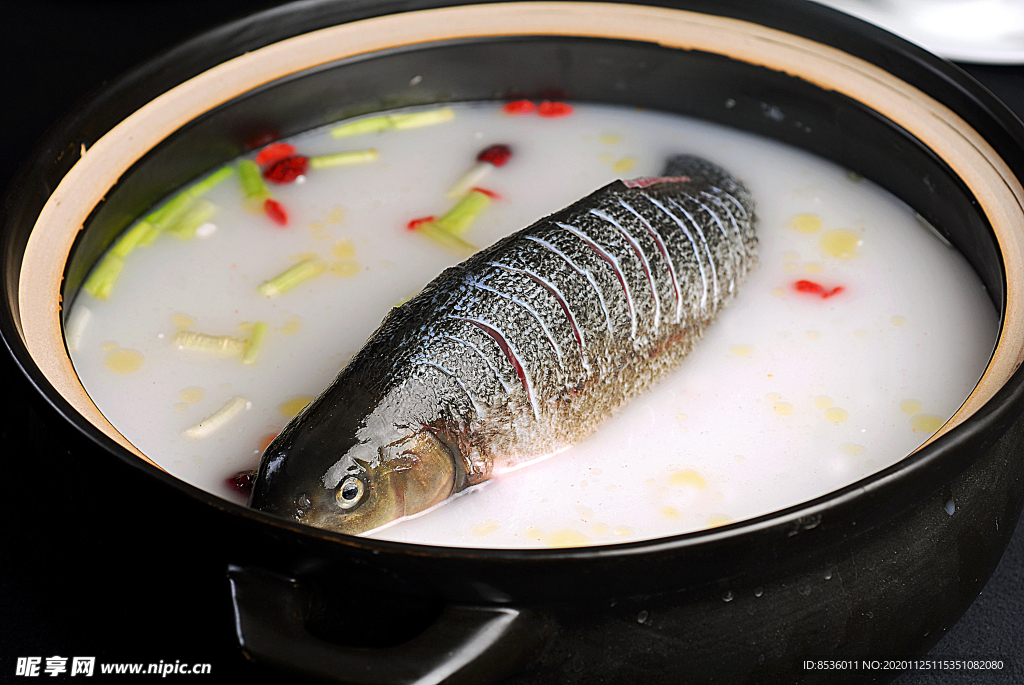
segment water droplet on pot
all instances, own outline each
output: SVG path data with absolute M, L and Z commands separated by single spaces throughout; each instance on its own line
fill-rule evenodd
M 647 610 L 643 610 L 638 613 L 637 619 L 638 623 L 643 624 L 648 620 L 649 614 Z
M 764 594 L 762 593 L 764 592 L 762 587 L 756 587 L 754 591 L 754 596 L 756 597 L 760 597 Z
M 829 570 L 825 572 L 824 577 L 825 580 L 829 580 L 833 577 L 833 573 L 832 570 Z
M 950 499 L 945 505 L 944 509 L 947 514 L 951 516 L 955 513 L 955 503 L 953 499 Z
M 734 593 L 731 591 L 727 591 L 723 593 L 722 597 L 723 601 L 728 602 L 732 601 L 734 598 Z

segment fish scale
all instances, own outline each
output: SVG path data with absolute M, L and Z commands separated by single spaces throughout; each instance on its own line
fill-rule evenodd
M 682 306 L 673 324 L 684 324 L 688 321 L 700 321 L 704 319 L 704 311 L 710 303 L 709 293 L 711 285 L 701 249 L 683 219 L 673 212 L 671 208 L 656 198 L 640 195 L 631 204 L 650 225 L 652 229 L 665 243 L 670 265 L 678 283 Z
M 578 334 L 584 369 L 589 369 L 598 348 L 596 341 L 602 339 L 607 330 L 606 317 L 602 309 L 592 305 L 599 295 L 597 289 L 581 272 L 568 267 L 567 263 L 553 252 L 543 248 L 541 244 L 524 239 L 521 250 L 495 256 L 494 262 L 518 271 L 541 288 L 548 287 L 548 291 L 563 312 L 565 322 L 574 330 L 574 338 Z M 549 305 L 549 309 L 554 310 L 554 306 Z
M 520 412 L 515 418 L 520 435 L 502 445 L 491 445 L 495 467 L 508 467 L 560 449 L 566 433 L 564 423 L 574 422 L 588 431 L 624 401 L 649 385 L 661 372 L 662 363 L 651 363 L 651 349 L 683 330 L 695 338 L 729 295 L 723 284 L 746 273 L 752 265 L 736 251 L 736 243 L 723 228 L 722 218 L 706 203 L 697 202 L 700 191 L 712 192 L 716 185 L 674 181 L 644 188 L 629 188 L 618 182 L 598 191 L 576 205 L 542 221 L 464 263 L 461 278 L 470 287 L 453 289 L 459 294 L 444 309 L 460 319 L 475 320 L 498 335 L 502 342 L 490 347 L 490 369 L 506 368 L 505 377 L 517 380 L 511 394 L 525 393 L 528 402 L 510 400 L 508 406 L 529 404 L 533 412 Z M 548 332 L 570 323 L 564 310 L 551 304 L 549 291 L 532 279 L 497 273 L 486 261 L 502 262 L 503 253 L 520 251 L 531 237 L 545 250 L 550 245 L 587 277 L 591 291 L 596 288 L 598 296 L 576 298 L 570 309 L 574 314 L 599 307 L 607 325 L 597 328 L 589 341 L 601 370 L 588 373 L 581 365 L 566 365 Z M 663 291 L 670 261 L 684 286 L 687 315 L 678 323 L 667 319 L 660 337 L 654 337 L 654 300 L 651 280 L 658 276 Z M 642 259 L 613 224 L 593 214 L 598 211 L 636 227 L 643 223 L 618 203 L 625 198 L 665 242 L 668 261 L 649 233 Z M 675 366 L 677 354 L 667 348 L 654 357 L 668 354 L 668 366 Z M 633 334 L 633 319 L 646 334 L 637 339 Z M 649 276 L 643 268 L 643 259 L 654 265 Z M 742 245 L 755 240 L 751 230 Z M 566 387 L 584 389 L 567 395 Z M 528 312 L 525 300 L 536 303 Z M 473 284 L 492 285 L 485 291 Z
M 757 241 L 752 198 L 744 186 L 725 171 L 701 158 L 682 155 L 669 159 L 662 177 L 611 183 L 574 204 L 502 240 L 444 272 L 415 297 L 392 311 L 328 389 L 291 422 L 265 453 L 251 501 L 256 506 L 348 532 L 380 523 L 380 517 L 365 516 L 361 524 L 340 523 L 326 496 L 323 512 L 314 516 L 282 501 L 308 501 L 317 487 L 327 491 L 360 474 L 363 489 L 401 509 L 390 518 L 412 514 L 429 504 L 408 504 L 407 497 L 387 499 L 374 477 L 390 483 L 399 477 L 430 502 L 487 479 L 496 473 L 563 450 L 595 430 L 614 410 L 676 368 L 756 262 Z M 417 464 L 435 463 L 454 461 L 453 482 L 431 490 L 430 475 L 416 472 Z M 320 485 L 286 483 L 291 472 L 296 480 L 317 480 Z M 284 485 L 262 483 L 269 471 Z

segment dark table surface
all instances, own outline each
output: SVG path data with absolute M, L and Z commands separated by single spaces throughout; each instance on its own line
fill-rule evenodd
M 30 389 L 6 358 L 0 359 L 4 403 L 0 425 L 0 682 L 32 682 L 14 675 L 17 657 L 96 656 L 99 662 L 210 662 L 213 673 L 204 682 L 223 682 L 231 675 L 259 681 L 261 675 L 242 657 L 235 642 L 224 571 L 188 554 L 188 530 L 174 536 L 147 537 L 146 506 L 127 491 L 118 503 L 91 497 L 92 484 L 106 476 L 102 468 L 82 463 L 47 442 L 49 430 L 26 399 Z M 81 98 L 130 67 L 211 26 L 278 3 L 268 0 L 104 0 L 0 0 L 0 150 L 6 150 L 0 170 L 0 186 L 5 188 L 48 127 Z M 1021 664 L 1024 659 L 1024 526 L 1018 526 L 1009 548 L 985 589 L 960 621 L 933 648 L 930 656 L 975 659 L 1001 658 Z M 1024 118 L 1024 67 L 963 65 L 966 69 Z M 901 675 L 898 684 L 1011 682 L 995 674 L 957 675 L 919 672 Z

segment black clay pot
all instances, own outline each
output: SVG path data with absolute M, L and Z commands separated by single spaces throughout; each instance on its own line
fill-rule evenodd
M 1024 503 L 1022 441 L 1024 254 L 1024 128 L 1006 109 L 956 68 L 888 34 L 810 3 L 660 2 L 629 6 L 606 2 L 490 3 L 309 1 L 260 14 L 203 35 L 122 78 L 62 121 L 8 197 L 3 222 L 3 337 L 14 358 L 46 404 L 52 427 L 95 459 L 109 462 L 168 519 L 193 529 L 192 550 L 228 572 L 240 648 L 254 661 L 300 674 L 355 683 L 618 682 L 710 683 L 884 681 L 896 671 L 808 669 L 806 660 L 911 658 L 925 653 L 972 602 L 999 560 Z M 175 187 L 241 153 L 255 138 L 287 135 L 349 116 L 396 106 L 448 101 L 552 96 L 574 100 L 633 105 L 700 117 L 790 143 L 837 162 L 888 189 L 936 226 L 976 269 L 1001 315 L 1000 342 L 976 391 L 935 439 L 891 468 L 809 503 L 713 530 L 624 545 L 560 550 L 484 550 L 436 548 L 349 537 L 312 529 L 239 507 L 178 481 L 141 458 L 89 404 L 63 348 L 59 301 L 71 302 L 89 268 L 129 221 Z

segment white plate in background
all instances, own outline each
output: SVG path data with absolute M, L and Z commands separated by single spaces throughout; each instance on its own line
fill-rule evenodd
M 880 26 L 945 58 L 956 61 L 993 64 L 1024 64 L 1024 0 L 815 0 L 820 3 Z

